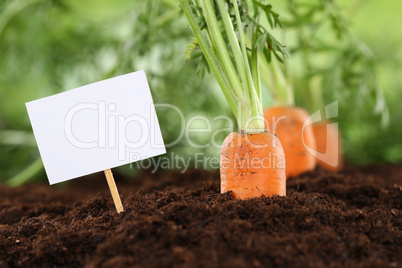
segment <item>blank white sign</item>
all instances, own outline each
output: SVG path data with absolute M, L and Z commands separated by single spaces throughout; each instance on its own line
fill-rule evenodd
M 166 153 L 150 90 L 144 70 L 128 74 L 91 84 L 51 96 L 26 103 L 29 116 L 42 159 L 50 184 L 53 184 L 123 165 Z

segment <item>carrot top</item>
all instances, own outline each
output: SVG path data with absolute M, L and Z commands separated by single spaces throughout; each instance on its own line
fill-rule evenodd
M 294 106 L 295 104 L 294 90 L 291 77 L 292 76 L 290 67 L 288 69 L 289 62 L 285 62 L 284 66 L 280 66 L 278 62 L 274 58 L 269 64 L 265 58 L 262 58 L 260 65 L 261 71 L 265 74 L 262 77 L 263 82 L 268 88 L 273 98 L 274 102 L 276 106 Z M 285 69 L 281 68 L 284 67 Z
M 279 58 L 288 54 L 285 47 L 280 44 L 266 28 L 259 24 L 260 14 L 264 14 L 272 28 L 280 26 L 279 15 L 272 11 L 272 6 L 263 4 L 262 1 L 253 0 L 249 6 L 246 1 L 228 0 L 179 0 L 195 36 L 195 41 L 190 48 L 189 57 L 196 58 L 201 57 L 200 61 L 208 71 L 212 70 L 229 105 L 237 120 L 240 130 L 245 133 L 257 133 L 264 132 L 264 124 L 259 67 L 259 53 L 264 53 L 268 59 L 272 54 Z M 203 53 L 194 53 L 199 48 Z M 246 44 L 246 40 L 250 40 L 250 44 Z
M 295 72 L 300 79 L 295 84 L 295 93 L 299 102 L 312 113 L 324 106 L 324 102 L 339 100 L 339 104 L 344 114 L 359 116 L 360 112 L 367 112 L 362 107 L 369 107 L 377 114 L 381 115 L 381 122 L 383 126 L 387 126 L 389 119 L 389 112 L 377 74 L 378 65 L 375 56 L 367 45 L 355 35 L 348 18 L 336 0 L 312 0 L 307 3 L 303 0 L 284 1 L 284 12 L 287 18 L 283 22 L 287 30 L 287 37 L 292 40 L 292 45 L 289 49 L 292 53 L 293 58 L 298 60 L 297 64 L 293 64 Z

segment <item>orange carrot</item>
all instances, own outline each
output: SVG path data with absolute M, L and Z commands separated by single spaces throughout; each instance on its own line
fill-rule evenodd
M 259 29 L 259 22 L 253 18 L 252 27 L 244 27 L 243 16 L 236 0 L 229 5 L 223 0 L 216 1 L 204 0 L 197 1 L 179 0 L 182 8 L 189 22 L 196 39 L 189 49 L 189 54 L 193 54 L 195 46 L 200 48 L 209 67 L 216 79 L 236 119 L 241 133 L 231 133 L 224 141 L 221 151 L 221 192 L 233 191 L 235 198 L 244 199 L 263 195 L 270 196 L 275 194 L 286 195 L 286 166 L 283 149 L 277 137 L 270 133 L 265 132 L 262 101 L 259 65 L 261 43 L 268 41 L 270 45 L 275 44 L 275 56 L 282 54 L 285 58 L 288 54 L 286 49 L 269 34 L 255 29 Z M 278 24 L 276 19 L 274 25 L 271 20 L 272 12 L 268 10 L 265 14 L 273 29 Z M 272 50 L 264 50 L 265 57 L 272 57 Z M 255 10 L 260 8 L 260 3 L 253 3 Z M 199 21 L 203 21 L 205 26 L 200 28 Z M 250 46 L 246 43 L 246 39 L 251 41 Z M 205 66 L 200 69 L 205 70 Z
M 232 191 L 236 199 L 243 199 L 256 197 L 277 195 L 286 196 L 286 176 L 285 171 L 286 165 L 284 152 L 281 144 L 278 138 L 274 135 L 268 132 L 254 134 L 232 133 L 225 139 L 221 149 L 220 161 L 221 183 L 221 192 L 224 193 L 228 191 Z
M 324 122 L 314 123 L 312 126 L 313 131 L 315 136 L 317 152 L 321 154 L 321 157 L 317 157 L 317 164 L 323 167 L 328 170 L 333 171 L 337 171 L 341 169 L 343 160 L 342 154 L 342 150 L 341 135 L 339 130 L 337 126 L 333 124 L 329 121 Z
M 305 146 L 307 146 L 315 150 L 316 147 L 314 134 L 311 127 L 303 129 L 303 125 L 306 120 L 310 120 L 308 114 L 304 109 L 296 107 L 289 107 L 285 106 L 283 107 L 275 107 L 267 108 L 264 112 L 264 116 L 266 120 L 266 129 L 271 132 L 277 135 L 282 144 L 285 154 L 287 162 L 286 173 L 287 178 L 297 176 L 303 173 L 314 169 L 316 165 L 316 157 L 308 152 Z M 308 121 L 305 125 L 309 125 Z M 302 131 L 304 132 L 302 138 Z

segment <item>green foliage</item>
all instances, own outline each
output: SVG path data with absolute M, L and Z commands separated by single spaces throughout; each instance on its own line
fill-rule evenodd
M 54 94 L 103 79 L 142 69 L 146 70 L 155 103 L 165 103 L 177 106 L 183 113 L 187 121 L 193 115 L 203 115 L 211 119 L 213 130 L 229 127 L 226 122 L 212 120 L 217 116 L 229 114 L 229 108 L 210 73 L 207 61 L 199 49 L 199 44 L 195 41 L 185 56 L 186 45 L 192 42 L 192 34 L 176 0 L 133 1 L 129 0 L 106 1 L 102 0 L 72 1 L 60 0 L 2 0 L 0 4 L 0 159 L 1 182 L 13 178 L 11 184 L 16 185 L 35 179 L 45 180 L 44 174 L 24 103 L 31 100 Z M 339 122 L 343 132 L 346 157 L 351 163 L 388 162 L 402 161 L 402 134 L 401 123 L 402 107 L 399 102 L 402 97 L 401 63 L 402 59 L 401 38 L 397 35 L 400 3 L 387 4 L 371 1 L 368 9 L 358 5 L 352 7 L 362 13 L 359 20 L 344 15 L 334 1 L 270 0 L 278 13 L 269 5 L 261 1 L 238 1 L 242 27 L 245 32 L 255 31 L 259 37 L 255 41 L 256 46 L 250 46 L 252 40 L 246 40 L 247 52 L 262 50 L 268 60 L 275 58 L 282 60 L 286 50 L 290 51 L 298 104 L 309 105 L 310 94 L 299 94 L 310 85 L 305 81 L 314 81 L 317 76 L 325 104 L 339 99 L 340 109 Z M 211 133 L 188 134 L 193 143 L 210 145 L 203 148 L 193 148 L 185 138 L 168 149 L 168 154 L 173 153 L 185 157 L 192 157 L 194 163 L 194 153 L 203 153 L 207 156 L 219 156 L 219 149 L 210 146 Z M 157 111 L 165 143 L 169 143 L 179 138 L 182 124 L 176 111 L 161 106 Z M 378 123 L 387 121 L 387 107 L 385 103 L 389 105 L 389 128 L 380 128 Z M 215 137 L 219 144 L 228 133 L 226 129 Z M 234 26 L 238 27 L 235 14 L 231 11 L 230 18 Z M 282 23 L 286 31 L 286 39 L 281 30 L 273 29 Z M 206 27 L 205 21 L 200 18 L 197 22 L 200 28 Z M 192 126 L 204 127 L 201 121 L 194 121 Z M 193 12 L 201 11 L 193 6 Z M 303 30 L 299 35 L 300 24 Z
M 187 58 L 198 59 L 199 67 L 199 73 L 203 75 L 211 69 L 238 123 L 240 130 L 247 133 L 256 133 L 264 131 L 259 64 L 259 56 L 262 51 L 269 60 L 272 53 L 277 57 L 288 55 L 285 47 L 281 45 L 267 29 L 260 24 L 261 14 L 265 15 L 272 28 L 282 24 L 278 23 L 279 15 L 272 11 L 272 6 L 265 4 L 261 1 L 253 0 L 250 4 L 244 1 L 230 0 L 199 0 L 179 0 L 195 36 L 195 41 L 187 48 Z
M 292 68 L 295 73 L 295 91 L 297 104 L 308 108 L 311 113 L 335 100 L 339 101 L 339 116 L 338 121 L 343 134 L 344 149 L 347 160 L 353 163 L 363 164 L 373 162 L 396 162 L 402 160 L 402 148 L 396 145 L 400 143 L 401 130 L 399 122 L 400 106 L 396 104 L 396 99 L 400 98 L 401 80 L 397 74 L 401 70 L 400 59 L 397 64 L 394 57 L 401 51 L 399 47 L 389 47 L 392 42 L 392 35 L 385 37 L 382 32 L 373 33 L 373 29 L 377 22 L 370 23 L 369 17 L 374 17 L 380 14 L 376 11 L 381 5 L 377 4 L 372 13 L 360 22 L 369 33 L 370 39 L 363 40 L 360 36 L 356 35 L 350 21 L 354 22 L 352 17 L 345 17 L 345 11 L 341 9 L 337 1 L 333 0 L 322 0 L 312 1 L 292 0 L 283 2 L 282 19 L 287 36 L 291 58 Z M 356 10 L 362 10 L 362 0 L 349 4 Z M 393 86 L 389 85 L 389 81 L 393 81 Z M 393 90 L 388 89 L 384 87 L 392 87 Z M 381 80 L 381 76 L 388 77 Z M 393 67 L 388 66 L 392 63 Z
M 290 56 L 285 46 L 281 44 L 269 30 L 265 26 L 263 22 L 267 20 L 271 29 L 282 28 L 282 24 L 279 18 L 279 14 L 274 11 L 272 5 L 264 3 L 265 1 L 254 0 L 252 1 L 237 1 L 243 29 L 246 33 L 254 31 L 253 34 L 255 36 L 254 47 L 247 46 L 248 51 L 252 51 L 254 49 L 259 49 L 270 63 L 273 54 L 279 61 L 283 62 L 283 58 Z M 188 60 L 200 57 L 205 58 L 201 52 L 200 54 L 200 46 L 195 39 L 189 46 L 189 48 L 186 53 L 186 59 Z M 238 31 L 238 27 L 233 9 L 233 5 L 230 0 L 226 0 L 226 3 L 229 9 L 231 20 L 236 32 Z M 198 25 L 202 31 L 206 28 L 205 17 L 197 17 Z M 193 5 L 190 5 L 193 10 L 197 11 L 199 16 L 202 11 L 201 7 Z M 219 13 L 216 13 L 219 22 L 221 21 L 221 17 Z M 200 64 L 207 61 L 201 60 Z M 252 2 L 248 6 L 247 2 Z M 192 55 L 193 52 L 196 55 Z M 207 66 L 209 73 L 209 67 Z
M 306 107 L 312 112 L 323 106 L 322 99 L 329 100 L 339 100 L 340 109 L 351 115 L 359 116 L 367 111 L 367 104 L 371 104 L 375 113 L 381 115 L 383 126 L 388 124 L 389 112 L 383 96 L 383 92 L 376 75 L 377 69 L 375 57 L 366 44 L 357 38 L 343 12 L 335 0 L 319 0 L 306 2 L 301 0 L 291 0 L 287 2 L 288 18 L 283 21 L 287 30 L 293 31 L 296 41 L 290 48 L 292 56 L 299 56 L 301 67 L 298 71 L 298 75 L 306 79 L 308 83 L 302 83 L 302 88 L 296 88 L 297 97 L 302 106 Z M 312 82 L 314 79 L 319 80 L 319 84 Z

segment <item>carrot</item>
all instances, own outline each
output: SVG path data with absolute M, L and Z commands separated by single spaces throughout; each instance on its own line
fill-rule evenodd
M 342 167 L 343 158 L 342 155 L 342 150 L 341 135 L 339 130 L 337 126 L 333 124 L 329 121 L 321 122 L 312 124 L 312 129 L 314 133 L 316 141 L 316 151 L 320 154 L 317 158 L 317 164 L 328 170 L 333 171 L 339 171 Z
M 314 169 L 316 165 L 315 152 L 316 147 L 314 134 L 312 128 L 307 126 L 312 125 L 308 113 L 303 108 L 295 107 L 294 89 L 290 78 L 285 75 L 291 76 L 291 72 L 286 63 L 284 69 L 279 66 L 279 62 L 274 59 L 269 63 L 264 58 L 261 62 L 262 71 L 268 75 L 262 76 L 264 82 L 268 87 L 275 103 L 275 106 L 264 109 L 264 115 L 266 122 L 266 129 L 274 134 L 276 134 L 281 142 L 284 149 L 287 162 L 286 173 L 287 178 L 297 176 L 303 173 Z M 310 150 L 313 154 L 308 151 Z
M 276 136 L 268 132 L 254 134 L 230 133 L 222 145 L 220 159 L 221 183 L 221 192 L 224 193 L 228 191 L 232 191 L 235 198 L 243 199 L 257 197 L 264 195 L 267 196 L 278 195 L 285 196 L 286 192 L 285 155 L 281 144 Z
M 283 149 L 278 140 L 273 134 L 265 132 L 261 91 L 259 64 L 261 46 L 268 41 L 275 50 L 266 50 L 266 56 L 272 57 L 272 53 L 288 54 L 286 50 L 265 28 L 258 24 L 259 10 L 264 10 L 272 27 L 278 24 L 277 20 L 279 16 L 257 1 L 249 3 L 254 5 L 253 11 L 257 11 L 252 23 L 247 27 L 243 24 L 242 19 L 248 3 L 243 3 L 240 9 L 236 0 L 229 2 L 222 0 L 199 0 L 195 1 L 179 0 L 195 36 L 194 44 L 190 46 L 191 55 L 196 47 L 202 50 L 203 62 L 207 62 L 210 69 L 214 75 L 238 123 L 240 133 L 233 133 L 228 136 L 222 146 L 221 153 L 221 192 L 232 191 L 236 198 L 249 198 L 264 195 L 269 196 L 274 194 L 285 195 L 286 191 L 285 162 Z M 246 34 L 250 34 L 247 39 L 251 41 L 251 47 L 246 46 Z M 251 22 L 247 19 L 245 23 Z
M 283 147 L 287 161 L 286 174 L 287 178 L 297 176 L 303 173 L 314 169 L 316 165 L 316 157 L 308 152 L 305 146 L 309 147 L 315 151 L 316 145 L 314 134 L 311 127 L 306 127 L 303 131 L 303 124 L 310 125 L 309 122 L 305 123 L 306 120 L 310 120 L 307 112 L 302 108 L 286 106 L 279 107 L 272 107 L 265 109 L 264 114 L 266 121 L 266 129 L 277 135 Z M 304 132 L 302 137 L 302 131 Z

